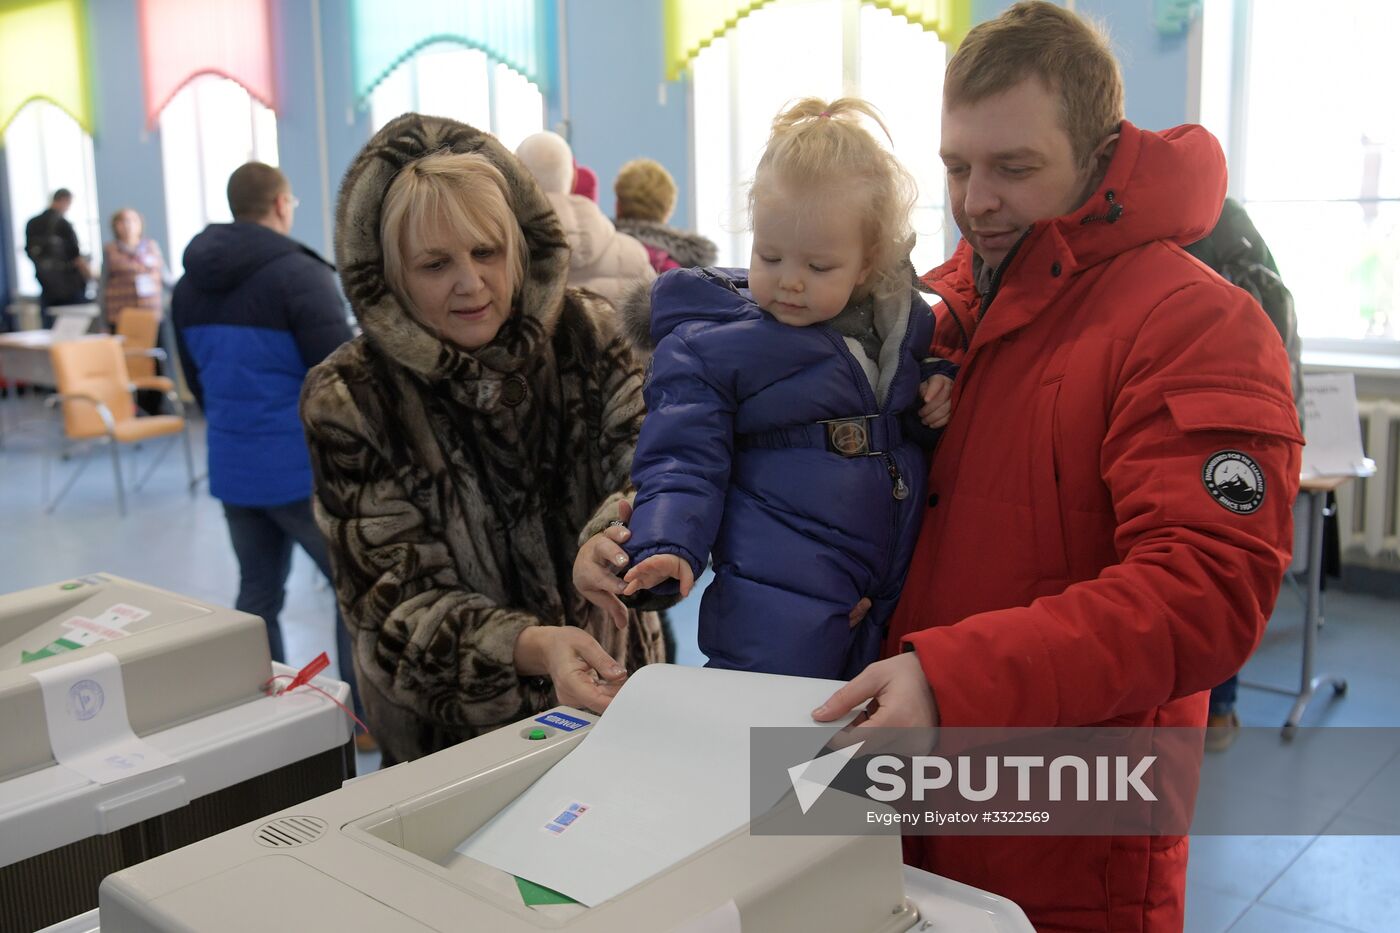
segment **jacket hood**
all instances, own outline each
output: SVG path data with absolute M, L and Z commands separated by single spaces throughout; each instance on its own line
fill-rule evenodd
M 710 266 L 715 264 L 717 257 L 717 246 L 703 235 L 679 230 L 660 222 L 631 219 L 620 219 L 615 223 L 618 231 L 634 237 L 646 245 L 663 250 L 676 262 L 683 267 Z
M 682 324 L 700 322 L 728 322 L 745 318 L 762 319 L 763 313 L 753 301 L 748 288 L 747 270 L 739 268 L 697 268 L 669 270 L 648 286 L 634 289 L 623 302 L 624 329 L 635 340 L 645 335 L 646 344 L 638 341 L 638 348 L 648 353 L 666 336 Z
M 1158 133 L 1142 130 L 1124 120 L 1117 146 L 1105 177 L 1095 194 L 1077 211 L 1049 222 L 1050 229 L 1069 247 L 1077 266 L 1089 266 L 1155 240 L 1165 240 L 1184 246 L 1197 241 L 1210 232 L 1220 215 L 1227 187 L 1227 174 L 1224 153 L 1215 137 L 1199 125 L 1184 125 Z
M 517 370 L 533 358 L 555 329 L 562 307 L 569 264 L 569 247 L 554 211 L 522 164 L 490 134 L 450 119 L 405 114 L 384 126 L 355 158 L 342 183 L 337 204 L 335 244 L 344 291 L 368 340 L 386 357 L 430 379 L 459 379 L 479 377 L 483 368 L 499 373 Z M 379 230 L 383 200 L 392 181 L 404 167 L 429 154 L 443 150 L 479 153 L 493 163 L 506 178 L 510 206 L 522 229 L 527 257 L 524 277 L 511 314 L 490 344 L 470 352 L 443 340 L 416 320 L 387 285 Z
M 207 292 L 225 292 L 235 289 L 264 266 L 288 254 L 303 253 L 321 262 L 326 261 L 308 247 L 280 233 L 256 223 L 235 222 L 210 225 L 191 240 L 183 255 L 185 274 L 199 290 Z
M 1227 179 L 1224 155 L 1216 139 L 1201 126 L 1186 125 L 1160 132 L 1144 131 L 1124 120 L 1113 157 L 1098 188 L 1083 205 L 1071 213 L 1032 224 L 992 281 L 999 281 L 998 297 L 1009 290 L 1018 293 L 1013 312 L 1003 311 L 984 322 L 958 321 L 965 335 L 977 330 L 973 342 L 984 343 L 1027 323 L 1037 311 L 1074 280 L 1073 274 L 1153 242 L 1165 241 L 1184 246 L 1199 240 L 1214 227 L 1223 206 Z M 976 298 L 978 259 L 965 239 L 949 260 L 924 276 L 922 281 L 945 298 L 956 295 L 964 305 Z M 961 313 L 952 305 L 948 307 L 956 319 Z
M 1221 212 L 1227 180 L 1224 154 L 1214 136 L 1199 125 L 1185 125 L 1160 132 L 1143 131 L 1126 120 L 1121 124 L 1119 140 L 1104 178 L 1092 196 L 1074 212 L 1033 224 L 1016 249 L 1013 259 L 1019 265 L 1026 255 L 1048 248 L 1065 271 L 1088 267 L 1149 243 L 1163 239 L 1183 246 L 1196 242 L 1211 231 Z M 924 277 L 931 286 L 956 269 L 972 279 L 972 249 L 964 239 L 950 261 Z

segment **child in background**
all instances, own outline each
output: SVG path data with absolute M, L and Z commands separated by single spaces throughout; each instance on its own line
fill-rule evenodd
M 863 115 L 885 129 L 874 109 L 863 101 L 804 99 L 778 116 L 749 194 L 753 238 L 750 270 L 689 269 L 667 272 L 652 286 L 650 329 L 655 351 L 645 390 L 648 411 L 632 467 L 637 494 L 626 548 L 632 559 L 622 594 L 688 592 L 712 554 L 715 574 L 700 610 L 699 644 L 711 666 L 827 678 L 850 678 L 878 657 L 889 615 L 900 591 L 925 504 L 926 455 L 905 431 L 922 405 L 928 427 L 947 421 L 952 365 L 923 360 L 931 341 L 932 315 L 913 289 L 909 216 L 916 192 L 911 177 L 859 122 Z M 868 596 L 872 610 L 853 624 L 853 609 Z

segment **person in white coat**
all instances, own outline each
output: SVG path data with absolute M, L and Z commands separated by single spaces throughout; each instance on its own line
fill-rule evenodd
M 570 269 L 567 282 L 569 286 L 585 288 L 597 293 L 616 306 L 629 285 L 654 280 L 655 274 L 644 246 L 633 237 L 620 233 L 591 199 L 571 193 L 575 171 L 572 151 L 567 141 L 553 132 L 541 132 L 528 137 L 517 148 L 516 155 L 535 178 L 557 215 L 571 249 Z

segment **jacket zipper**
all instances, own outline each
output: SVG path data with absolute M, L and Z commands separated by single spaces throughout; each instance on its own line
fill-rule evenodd
M 878 416 L 884 414 L 864 372 L 843 340 L 829 325 L 822 325 L 827 336 L 847 362 L 848 366 L 871 410 Z M 878 453 L 892 482 L 892 497 L 898 501 L 908 498 L 909 490 L 892 456 L 887 452 Z M 894 375 L 889 382 L 892 388 L 904 363 L 904 358 L 913 328 L 912 316 L 906 323 L 906 330 L 901 340 L 899 355 Z M 891 520 L 891 530 L 895 527 L 897 519 L 892 509 Z

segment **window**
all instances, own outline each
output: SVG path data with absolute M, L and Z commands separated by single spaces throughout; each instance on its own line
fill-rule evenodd
M 190 240 L 210 223 L 231 222 L 232 216 L 227 203 L 227 180 L 235 169 L 251 160 L 278 165 L 276 118 L 272 111 L 256 101 L 235 81 L 212 75 L 201 75 L 182 88 L 159 115 L 169 239 L 167 258 L 176 277 L 183 272 L 182 255 Z
M 921 273 L 944 260 L 951 245 L 944 242 L 944 177 L 938 157 L 938 124 L 946 49 L 937 36 L 883 10 L 848 0 L 777 0 L 742 19 L 736 27 L 698 55 L 692 62 L 697 228 L 718 245 L 721 265 L 748 266 L 751 239 L 746 216 L 747 188 L 765 146 L 773 117 L 792 99 L 811 95 L 829 100 L 845 95 L 863 97 L 881 110 L 894 141 L 894 152 L 918 183 L 919 197 L 913 220 L 918 237 L 913 264 Z
M 1322 8 L 1302 0 L 1274 0 L 1244 4 L 1244 0 L 1216 0 L 1206 6 L 1202 87 L 1202 116 L 1225 126 L 1238 151 L 1229 152 L 1233 192 L 1245 205 L 1278 262 L 1282 276 L 1295 297 L 1301 334 L 1315 344 L 1317 338 L 1397 340 L 1400 336 L 1400 282 L 1400 112 L 1393 104 L 1393 89 L 1400 85 L 1400 59 L 1390 46 L 1400 27 L 1400 6 L 1386 0 L 1339 0 Z M 1300 63 L 1322 63 L 1325 77 L 1299 81 Z M 1212 54 L 1243 56 L 1232 68 L 1212 64 Z M 1232 42 L 1211 39 L 1211 30 L 1231 30 Z M 1221 116 L 1221 99 L 1235 103 Z
M 62 108 L 36 99 L 24 107 L 14 118 L 4 133 L 16 275 L 15 294 L 37 297 L 40 290 L 32 263 L 25 251 L 25 228 L 27 221 L 50 206 L 53 191 L 66 187 L 73 193 L 73 203 L 66 216 L 74 228 L 83 254 L 91 257 L 95 273 L 101 258 L 102 224 L 97 202 L 92 140 Z
M 371 121 L 375 131 L 404 112 L 415 112 L 451 118 L 494 133 L 507 148 L 513 150 L 524 138 L 543 129 L 544 100 L 537 86 L 521 75 L 478 50 L 445 41 L 424 47 L 380 82 L 370 94 Z

